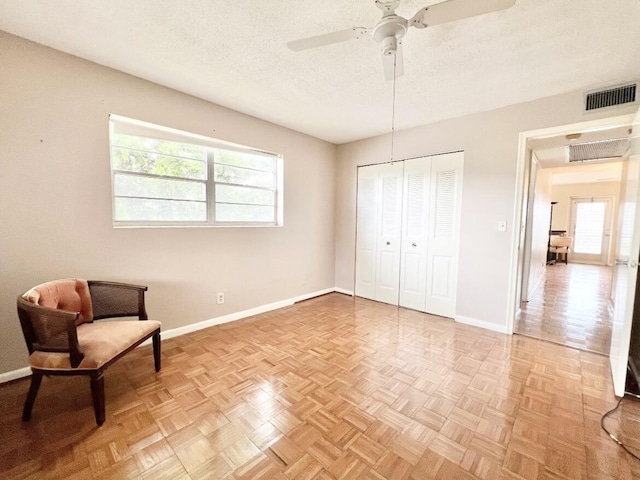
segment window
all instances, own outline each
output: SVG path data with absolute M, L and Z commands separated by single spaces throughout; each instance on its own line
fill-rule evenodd
M 113 226 L 282 226 L 282 159 L 280 155 L 260 151 L 185 132 L 111 115 L 110 122 L 111 163 L 113 194 Z

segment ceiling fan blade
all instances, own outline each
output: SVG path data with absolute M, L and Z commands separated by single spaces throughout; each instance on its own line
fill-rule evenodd
M 343 30 L 321 35 L 315 36 L 293 41 L 287 43 L 288 48 L 293 51 L 300 51 L 337 43 L 354 39 L 359 39 L 367 35 L 369 31 L 369 29 L 362 27 L 355 27 Z
M 509 8 L 515 4 L 517 0 L 448 0 L 422 9 L 408 22 L 415 27 L 420 28 L 442 24 L 462 19 L 481 15 Z
M 398 78 L 404 74 L 403 63 L 402 45 L 399 41 L 395 55 L 383 55 L 382 57 L 385 80 L 394 80 L 394 61 L 395 63 L 395 77 Z

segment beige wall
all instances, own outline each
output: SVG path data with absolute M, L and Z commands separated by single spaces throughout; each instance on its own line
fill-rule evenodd
M 505 330 L 511 315 L 507 312 L 513 227 L 517 153 L 520 132 L 635 112 L 634 107 L 586 115 L 582 113 L 583 92 L 566 94 L 446 121 L 396 133 L 395 143 L 396 159 L 402 159 L 453 151 L 464 150 L 464 175 L 456 316 L 477 320 L 487 326 Z M 388 135 L 339 146 L 336 192 L 336 287 L 352 290 L 354 285 L 356 172 L 359 165 L 389 161 L 390 140 Z M 509 220 L 508 233 L 499 232 L 496 225 L 499 220 Z M 430 108 L 427 104 L 415 108 Z
M 15 296 L 32 286 L 51 279 L 76 276 L 148 284 L 148 310 L 151 317 L 162 321 L 165 330 L 333 287 L 335 250 L 334 189 L 336 147 L 322 141 L 0 32 L 0 139 L 2 172 L 0 176 L 0 373 L 27 366 L 27 354 L 15 309 Z M 284 154 L 285 173 L 285 226 L 281 228 L 222 228 L 112 229 L 108 128 L 108 114 L 117 114 Z M 214 295 L 219 291 L 226 292 L 226 303 L 217 306 Z

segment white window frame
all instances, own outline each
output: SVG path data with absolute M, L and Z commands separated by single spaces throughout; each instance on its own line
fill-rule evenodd
M 173 227 L 279 227 L 284 225 L 283 198 L 283 155 L 265 151 L 171 128 L 116 115 L 110 113 L 109 120 L 109 142 L 111 181 L 112 219 L 114 228 L 150 228 Z M 113 169 L 113 137 L 114 133 L 185 143 L 201 146 L 206 149 L 207 163 L 207 177 L 205 181 L 193 179 L 194 183 L 199 181 L 205 184 L 206 192 L 206 207 L 207 217 L 206 221 L 173 221 L 115 220 L 116 209 L 115 176 L 121 171 Z M 216 185 L 247 186 L 221 182 L 216 182 L 214 172 L 216 163 L 214 153 L 216 149 L 245 153 L 267 157 L 271 157 L 274 161 L 275 188 L 274 193 L 274 220 L 262 222 L 235 221 L 227 222 L 217 221 L 215 217 L 216 199 Z M 149 177 L 158 178 L 163 178 L 152 174 Z M 262 187 L 248 186 L 254 190 Z

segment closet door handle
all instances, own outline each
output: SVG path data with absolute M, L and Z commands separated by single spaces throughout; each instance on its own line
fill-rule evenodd
M 391 244 L 388 240 L 386 243 L 387 246 L 390 246 Z
M 413 247 L 417 247 L 417 244 L 416 243 L 412 243 L 411 247 L 412 246 Z

